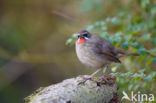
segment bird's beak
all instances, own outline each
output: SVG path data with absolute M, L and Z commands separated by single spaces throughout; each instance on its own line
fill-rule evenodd
M 77 33 L 75 35 L 77 36 L 81 34 Z

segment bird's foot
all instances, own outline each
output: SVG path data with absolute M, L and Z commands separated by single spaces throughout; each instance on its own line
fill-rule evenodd
M 78 83 L 78 85 L 83 84 L 88 80 L 92 80 L 93 76 L 84 76 L 80 77 L 83 79 Z
M 106 74 L 105 74 L 100 78 L 104 79 L 102 80 L 106 82 L 104 83 L 113 84 L 116 80 L 116 78 L 110 75 Z
M 110 76 L 106 74 L 103 75 L 103 80 L 106 82 L 108 82 L 108 79 L 106 79 Z

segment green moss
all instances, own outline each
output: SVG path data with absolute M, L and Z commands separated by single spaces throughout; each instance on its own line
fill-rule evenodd
M 41 87 L 38 89 L 30 95 L 25 98 L 24 99 L 24 103 L 30 103 L 33 98 L 41 91 L 45 88 L 43 87 Z

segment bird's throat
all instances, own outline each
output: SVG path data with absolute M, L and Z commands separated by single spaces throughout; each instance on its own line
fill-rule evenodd
M 77 44 L 80 44 L 85 42 L 86 40 L 83 38 L 79 38 L 77 42 Z

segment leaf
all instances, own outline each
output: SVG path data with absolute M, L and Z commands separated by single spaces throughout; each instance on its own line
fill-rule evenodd
M 71 44 L 73 40 L 71 39 L 73 38 L 69 38 L 66 42 L 66 46 L 67 45 Z
M 151 14 L 154 15 L 156 14 L 156 7 L 154 5 L 153 8 L 151 10 Z
M 116 72 L 117 68 L 117 66 L 115 66 L 111 68 L 112 72 Z
M 134 87 L 133 89 L 136 91 L 140 86 L 140 84 L 138 82 Z
M 156 45 L 156 38 L 152 38 L 152 44 L 155 45 Z
M 133 86 L 131 83 L 128 87 L 128 90 L 130 90 L 134 87 Z
M 98 21 L 94 24 L 97 26 L 101 25 L 100 24 L 100 22 Z
M 87 28 L 88 31 L 92 30 L 94 27 L 94 25 L 89 25 Z
M 150 87 L 151 92 L 155 87 L 155 84 L 153 82 Z
M 124 36 L 125 41 L 127 42 L 133 37 L 131 35 L 128 35 Z
M 129 72 L 126 72 L 128 73 L 122 73 L 121 72 L 120 77 L 124 78 L 129 76 L 129 75 L 133 73 Z
M 129 72 L 125 73 L 126 76 L 128 76 L 132 74 L 132 72 Z
M 152 61 L 152 59 L 154 58 L 150 57 L 147 62 L 146 65 L 147 66 L 149 66 Z
M 117 32 L 114 34 L 116 37 L 119 37 L 124 34 L 121 32 Z
M 75 32 L 72 36 L 72 38 L 77 38 L 77 34 Z
M 145 71 L 145 69 L 141 69 L 140 71 L 139 69 L 139 73 L 144 73 Z
M 103 73 L 105 73 L 107 69 L 106 66 L 105 68 L 104 66 Z
M 138 46 L 139 44 L 135 42 L 134 43 L 130 43 L 131 46 L 138 49 L 140 47 Z
M 141 6 L 144 8 L 148 7 L 146 6 L 151 2 L 149 0 L 141 0 Z
M 113 44 L 114 40 L 112 35 L 108 37 L 108 41 Z
M 139 31 L 134 31 L 129 33 L 127 34 L 129 35 L 137 35 Z
M 144 81 L 149 82 L 151 82 L 154 77 L 156 76 L 156 72 L 151 72 L 149 75 L 144 78 Z
M 104 33 L 100 34 L 100 38 L 101 37 L 105 39 L 109 38 L 107 37 L 108 33 L 106 32 L 102 32 Z
M 100 24 L 102 26 L 104 26 L 106 23 L 103 21 L 101 21 Z
M 147 51 L 150 53 L 156 55 L 156 48 L 153 49 Z
M 122 39 L 121 37 L 117 37 L 115 40 L 115 42 L 120 43 L 121 43 Z
M 141 74 L 136 73 L 132 75 L 131 78 L 134 79 L 138 78 L 139 76 L 140 78 L 144 77 L 144 74 L 141 73 Z
M 102 26 L 101 29 L 105 31 L 107 30 L 107 27 L 106 26 Z
M 138 53 L 144 55 L 146 53 L 146 49 L 144 48 L 140 48 L 138 51 Z
M 143 79 L 145 80 L 143 81 L 150 82 L 152 81 L 152 76 L 150 75 L 149 75 Z
M 151 34 L 149 33 L 145 34 L 143 34 L 141 38 L 143 40 L 141 41 L 146 41 L 151 39 Z
M 141 55 L 138 61 L 141 62 L 143 61 L 146 56 L 147 55 Z
M 152 62 L 156 63 L 156 58 L 154 58 L 153 57 Z
M 127 50 L 128 48 L 128 43 L 127 42 L 123 42 L 125 43 L 121 43 L 123 44 L 121 45 L 124 50 Z

